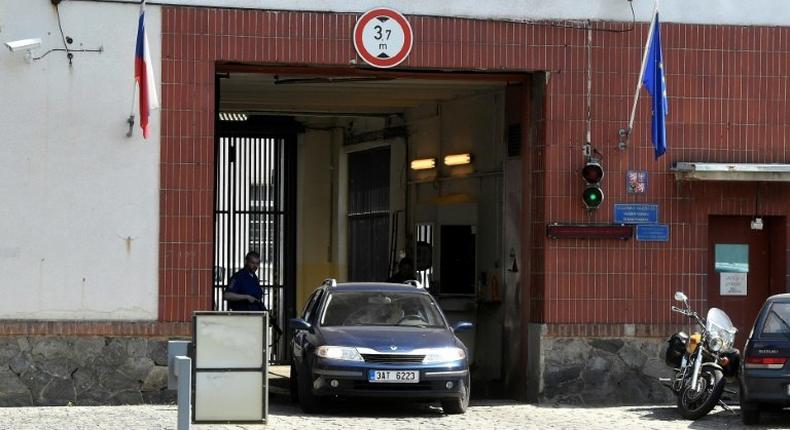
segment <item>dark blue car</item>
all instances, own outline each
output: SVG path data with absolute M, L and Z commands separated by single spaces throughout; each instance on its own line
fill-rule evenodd
M 761 410 L 778 410 L 790 406 L 790 294 L 780 294 L 768 298 L 757 317 L 754 326 L 746 343 L 744 354 L 745 358 L 740 374 L 740 401 L 743 423 L 748 424 L 758 424 Z
M 432 296 L 417 284 L 365 283 L 338 284 L 333 280 L 328 280 L 311 295 L 300 318 L 291 320 L 290 325 L 295 331 L 292 345 L 291 386 L 292 398 L 297 399 L 304 412 L 318 412 L 328 397 L 369 397 L 402 398 L 418 401 L 440 401 L 445 413 L 457 414 L 465 412 L 469 402 L 470 378 L 466 348 L 454 333 L 471 328 L 471 323 L 458 323 L 451 327 Z

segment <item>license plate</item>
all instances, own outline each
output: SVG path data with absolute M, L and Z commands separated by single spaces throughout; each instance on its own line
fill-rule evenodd
M 417 371 L 382 370 L 370 370 L 368 374 L 369 382 L 382 383 L 419 383 L 419 372 Z

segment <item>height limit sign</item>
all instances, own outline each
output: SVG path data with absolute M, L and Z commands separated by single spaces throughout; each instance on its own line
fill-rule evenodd
M 369 65 L 379 68 L 391 68 L 403 62 L 411 51 L 413 42 L 413 33 L 410 25 L 402 14 L 394 10 L 386 8 L 376 8 L 365 13 L 360 17 L 355 26 L 353 36 L 354 46 L 360 57 Z

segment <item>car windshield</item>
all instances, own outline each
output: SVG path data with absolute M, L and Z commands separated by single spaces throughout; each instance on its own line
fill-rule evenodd
M 779 335 L 790 336 L 790 303 L 773 303 L 770 308 L 762 331 L 762 335 L 774 336 Z
M 390 292 L 334 292 L 330 296 L 321 320 L 321 326 L 347 326 L 360 325 L 393 326 L 439 327 L 444 327 L 444 322 L 436 305 L 430 296 L 425 294 Z

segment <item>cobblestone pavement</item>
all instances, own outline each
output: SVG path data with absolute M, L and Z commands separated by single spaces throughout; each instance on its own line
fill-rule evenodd
M 610 407 L 594 408 L 538 406 L 499 401 L 481 401 L 473 405 L 465 415 L 447 416 L 437 407 L 416 405 L 348 404 L 335 405 L 325 415 L 305 416 L 296 405 L 278 401 L 270 405 L 270 425 L 194 425 L 193 429 L 242 429 L 247 430 L 262 429 L 373 429 L 377 430 L 396 429 L 536 429 L 641 429 L 743 429 L 739 416 L 717 408 L 711 415 L 695 422 L 681 420 L 672 406 L 636 407 Z M 140 406 L 86 407 L 50 407 L 0 408 L 0 428 L 17 430 L 30 429 L 87 429 L 154 430 L 175 429 L 176 407 L 166 405 L 145 405 Z M 779 414 L 766 414 L 761 426 L 748 428 L 769 429 L 790 428 L 790 411 Z

